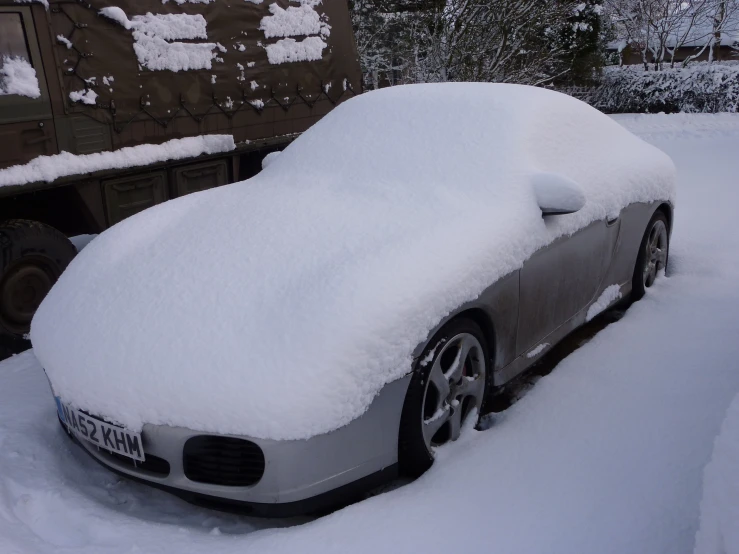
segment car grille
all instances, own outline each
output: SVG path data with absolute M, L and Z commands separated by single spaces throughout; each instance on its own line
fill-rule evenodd
M 193 481 L 211 484 L 231 486 L 249 486 L 258 482 L 264 473 L 265 465 L 264 455 L 260 447 L 252 442 L 238 438 L 202 435 L 191 438 L 185 443 L 183 451 L 183 467 L 186 477 Z
M 131 458 L 120 454 L 99 449 L 98 452 L 104 457 L 109 457 L 125 464 L 131 469 L 148 472 L 160 476 L 165 477 L 169 475 L 170 471 L 170 465 L 166 460 L 149 454 L 145 454 L 145 461 L 135 461 Z

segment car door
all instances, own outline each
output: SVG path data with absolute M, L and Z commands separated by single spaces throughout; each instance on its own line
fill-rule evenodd
M 31 8 L 23 6 L 0 6 L 0 143 L 3 147 L 0 151 L 0 168 L 27 162 L 39 155 L 57 154 L 57 147 L 52 116 L 52 110 L 41 56 L 33 24 Z M 38 83 L 37 89 L 27 86 L 34 78 Z
M 592 301 L 599 290 L 611 260 L 618 235 L 620 223 L 619 217 L 609 221 L 596 221 L 571 236 L 561 237 L 548 246 L 538 251 L 524 263 L 520 273 L 519 317 L 517 339 L 517 354 L 521 355 L 535 348 Z

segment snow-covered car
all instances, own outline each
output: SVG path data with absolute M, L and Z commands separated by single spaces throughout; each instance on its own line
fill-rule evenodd
M 435 449 L 457 438 L 464 425 L 473 425 L 489 395 L 532 365 L 563 337 L 623 297 L 642 295 L 666 266 L 673 213 L 675 170 L 670 158 L 581 101 L 544 89 L 502 84 L 438 84 L 395 87 L 365 94 L 344 103 L 299 138 L 253 179 L 178 199 L 128 218 L 92 241 L 70 265 L 38 310 L 30 330 L 35 352 L 50 380 L 62 424 L 90 455 L 112 469 L 188 497 L 239 504 L 261 515 L 306 512 L 402 472 L 416 476 L 432 465 Z

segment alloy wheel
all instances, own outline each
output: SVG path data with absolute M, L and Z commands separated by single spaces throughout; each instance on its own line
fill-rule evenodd
M 465 421 L 475 407 L 479 413 L 483 400 L 485 388 L 486 368 L 482 346 L 476 337 L 469 333 L 461 333 L 454 336 L 442 345 L 440 352 L 435 357 L 425 387 L 422 406 L 422 426 L 424 440 L 428 449 L 441 445 L 458 438 Z
M 652 286 L 660 271 L 665 270 L 667 259 L 667 250 L 668 240 L 667 229 L 664 223 L 661 219 L 657 219 L 650 230 L 645 246 L 645 261 L 642 273 L 642 279 L 645 288 Z

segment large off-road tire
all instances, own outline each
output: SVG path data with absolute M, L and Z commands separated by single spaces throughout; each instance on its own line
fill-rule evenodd
M 446 324 L 430 341 L 416 363 L 404 403 L 399 432 L 399 466 L 402 474 L 411 477 L 418 477 L 432 465 L 434 457 L 434 449 L 458 438 L 461 428 L 472 414 L 480 414 L 491 374 L 490 359 L 486 338 L 479 326 L 470 319 L 459 317 Z
M 651 287 L 658 275 L 666 269 L 669 251 L 669 225 L 666 215 L 659 209 L 651 219 L 648 225 L 639 248 L 639 251 L 632 281 L 632 300 L 638 300 L 644 296 L 647 288 Z
M 31 320 L 40 303 L 78 251 L 67 237 L 52 227 L 35 221 L 16 219 L 0 223 L 0 249 L 2 253 L 0 260 L 0 356 L 5 357 L 11 353 L 28 346 L 23 340 L 29 331 Z

